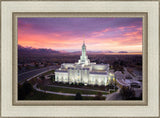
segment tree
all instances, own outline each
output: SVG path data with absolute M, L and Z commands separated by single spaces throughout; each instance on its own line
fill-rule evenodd
M 128 99 L 134 98 L 135 96 L 135 91 L 130 87 L 124 87 L 124 85 L 120 91 L 121 96 L 122 94 L 123 99 L 127 100 Z
M 23 84 L 24 93 L 25 92 L 27 94 L 31 92 L 33 89 L 32 85 L 30 83 L 26 82 Z
M 42 75 L 40 78 L 42 79 L 40 80 L 45 80 L 45 76 Z
M 25 68 L 26 70 L 30 69 L 30 66 L 28 65 L 27 64 Z
M 31 84 L 27 82 L 26 82 L 21 86 L 22 85 L 18 85 L 18 100 L 24 100 L 26 96 L 32 92 L 33 90 L 33 88 Z
M 98 92 L 98 93 L 95 98 L 95 100 L 103 100 L 103 97 L 101 92 Z
M 116 61 L 114 61 L 112 66 L 113 66 L 114 71 L 124 71 L 123 66 L 124 66 L 124 62 L 120 60 Z
M 34 62 L 34 65 L 37 69 L 39 67 L 39 63 Z
M 24 100 L 25 98 L 25 93 L 23 91 L 22 86 L 18 84 L 18 100 Z
M 76 93 L 75 100 L 82 100 L 82 98 L 81 93 L 77 92 L 79 93 Z

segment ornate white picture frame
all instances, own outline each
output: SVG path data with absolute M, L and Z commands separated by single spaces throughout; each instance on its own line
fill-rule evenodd
M 66 117 L 129 117 L 144 117 L 159 118 L 159 1 L 6 1 L 1 0 L 1 5 L 1 117 Z M 143 77 L 145 85 L 143 92 L 144 100 L 140 103 L 132 101 L 126 101 L 122 102 L 116 101 L 110 101 L 106 102 L 96 101 L 95 103 L 87 102 L 70 102 L 66 101 L 62 102 L 56 101 L 43 101 L 45 102 L 37 101 L 22 101 L 24 102 L 17 101 L 16 97 L 17 93 L 16 84 L 17 73 L 16 69 L 17 63 L 16 51 L 17 47 L 16 32 L 16 19 L 21 16 L 26 17 L 44 17 L 53 16 L 53 14 L 57 17 L 68 15 L 90 15 L 111 15 L 119 17 L 125 17 L 138 16 L 143 18 L 143 55 L 143 59 L 145 63 L 143 63 L 143 67 L 145 71 L 143 71 Z

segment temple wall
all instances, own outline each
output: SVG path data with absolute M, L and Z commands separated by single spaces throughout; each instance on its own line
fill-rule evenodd
M 64 63 L 61 65 L 61 69 L 68 69 L 70 67 L 74 67 L 74 63 Z
M 93 66 L 92 64 L 92 69 L 95 71 L 108 71 L 109 69 L 109 65 L 103 64 L 94 64 Z
M 64 83 L 68 82 L 68 73 L 66 72 L 55 72 L 55 81 L 60 82 L 64 82 Z
M 90 74 L 89 77 L 89 84 L 94 85 L 100 85 L 98 86 L 105 85 L 106 87 L 107 83 L 108 77 L 107 75 L 93 74 Z
M 82 70 L 79 69 L 75 69 L 74 72 L 74 77 L 76 78 L 74 78 L 76 83 L 82 83 Z
M 82 83 L 87 84 L 89 83 L 89 70 L 87 69 L 83 69 L 82 72 Z
M 113 78 L 108 75 L 104 74 L 92 74 L 94 73 L 90 74 L 89 72 L 90 71 L 86 69 L 85 71 L 85 69 L 81 70 L 77 69 L 68 69 L 68 72 L 55 72 L 55 81 L 59 82 L 63 82 L 65 83 L 69 82 L 70 84 L 73 83 L 83 83 L 89 85 L 100 85 L 98 86 L 104 85 L 106 86 L 111 80 Z

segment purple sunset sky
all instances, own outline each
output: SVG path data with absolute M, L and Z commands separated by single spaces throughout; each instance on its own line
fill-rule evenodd
M 18 44 L 23 46 L 25 47 L 27 46 L 35 48 L 49 48 L 57 50 L 74 51 L 76 51 L 80 49 L 83 41 L 84 38 L 87 46 L 87 50 L 94 51 L 105 51 L 109 50 L 114 51 L 119 51 L 124 50 L 130 52 L 142 52 L 142 18 L 18 18 Z

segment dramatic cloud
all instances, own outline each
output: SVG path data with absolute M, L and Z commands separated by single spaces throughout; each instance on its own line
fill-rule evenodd
M 108 51 L 106 50 L 117 51 L 124 50 L 130 52 L 142 52 L 142 18 L 18 18 L 18 44 L 24 46 L 29 46 L 35 48 L 50 48 L 55 50 L 76 51 L 80 50 L 82 44 L 84 38 L 87 46 L 87 50 L 94 51 Z

